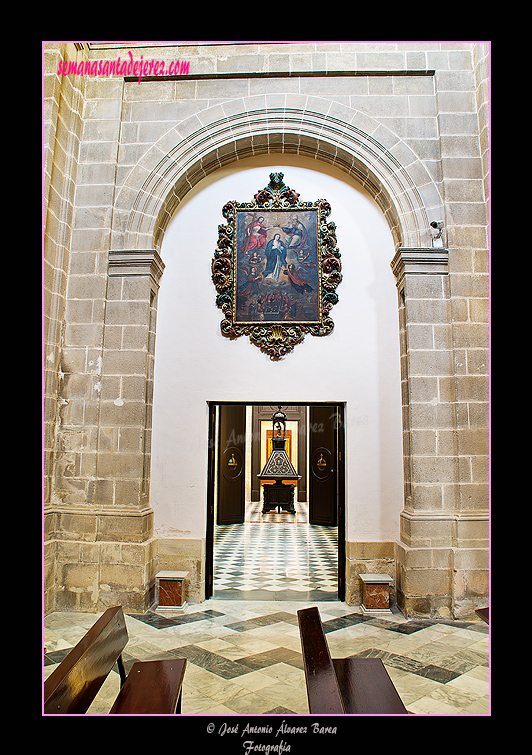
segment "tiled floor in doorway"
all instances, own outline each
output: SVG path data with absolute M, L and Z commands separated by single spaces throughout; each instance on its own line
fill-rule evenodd
M 337 599 L 338 548 L 337 527 L 309 525 L 306 504 L 296 503 L 296 514 L 281 512 L 261 513 L 261 503 L 247 505 L 244 524 L 215 526 L 213 597 L 218 599 L 259 600 L 305 600 L 324 601 Z

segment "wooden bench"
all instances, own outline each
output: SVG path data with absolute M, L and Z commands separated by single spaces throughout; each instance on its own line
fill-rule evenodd
M 314 607 L 297 611 L 298 617 L 306 681 L 309 710 L 311 714 L 408 714 L 380 658 L 357 658 L 331 659 L 318 609 Z
M 487 608 L 476 609 L 475 612 L 485 623 L 489 624 L 489 607 L 485 607 Z
M 181 713 L 181 690 L 186 663 L 186 659 L 135 662 L 127 676 L 122 659 L 122 651 L 129 640 L 122 606 L 107 609 L 75 647 L 44 682 L 44 714 L 82 714 L 86 712 L 116 662 L 120 678 L 120 691 L 110 711 L 111 714 L 166 714 Z

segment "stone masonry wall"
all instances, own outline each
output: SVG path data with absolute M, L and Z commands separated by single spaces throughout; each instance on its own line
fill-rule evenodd
M 489 184 L 488 43 L 300 43 L 149 46 L 145 43 L 45 43 L 44 48 L 44 228 L 45 604 L 48 609 L 99 610 L 117 600 L 142 611 L 152 601 L 158 544 L 153 538 L 153 513 L 149 506 L 150 414 L 158 284 L 164 268 L 157 251 L 166 223 L 184 195 L 208 172 L 252 154 L 271 152 L 311 155 L 361 178 L 383 208 L 395 239 L 403 368 L 405 495 L 400 541 L 395 544 L 348 544 L 348 596 L 360 594 L 356 579 L 362 567 L 395 572 L 394 595 L 405 614 L 464 614 L 488 599 L 488 188 Z M 87 76 L 57 74 L 60 61 L 112 61 L 125 60 L 189 61 L 188 73 L 172 77 Z M 160 544 L 164 563 L 185 563 L 188 553 L 204 554 L 204 543 Z M 445 223 L 435 269 L 429 220 Z M 201 575 L 190 591 L 202 600 Z M 203 575 L 205 564 L 195 561 L 194 574 Z M 269 136 L 268 119 L 281 125 Z

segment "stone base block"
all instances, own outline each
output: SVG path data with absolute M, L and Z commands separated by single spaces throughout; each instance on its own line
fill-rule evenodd
M 156 573 L 156 601 L 158 609 L 183 609 L 187 606 L 186 597 L 186 586 L 185 581 L 190 573 L 186 571 L 173 571 L 167 570 Z
M 393 584 L 393 579 L 385 574 L 369 574 L 366 573 L 358 575 L 363 585 L 363 591 L 362 610 L 364 614 L 379 615 L 391 614 L 389 596 L 390 585 Z
M 122 605 L 124 612 L 145 612 L 153 602 L 155 591 L 156 553 L 155 542 L 151 536 L 153 513 L 149 510 L 142 512 L 129 511 L 121 515 L 117 512 L 106 513 L 78 510 L 70 512 L 56 512 L 46 517 L 48 538 L 45 544 L 46 564 L 45 575 L 46 610 L 99 612 L 116 605 Z
M 126 543 L 104 542 L 92 543 L 89 548 L 86 543 L 77 541 L 57 541 L 56 546 L 55 573 L 55 593 L 53 611 L 73 611 L 98 612 L 117 605 L 122 605 L 124 612 L 145 613 L 153 602 L 155 593 L 155 543 L 151 539 L 144 543 Z
M 423 616 L 458 619 L 474 616 L 474 609 L 487 603 L 489 587 L 489 551 L 485 548 L 427 547 L 410 548 L 403 543 L 396 543 L 397 583 L 397 604 L 402 613 L 408 618 Z
M 358 606 L 363 603 L 362 583 L 358 576 L 364 573 L 383 573 L 392 578 L 389 595 L 390 604 L 395 604 L 395 587 L 393 583 L 395 574 L 395 546 L 393 542 L 346 542 L 346 589 L 345 600 L 348 605 Z
M 205 599 L 205 539 L 171 538 L 157 539 L 157 555 L 158 571 L 188 571 L 187 584 L 187 603 L 202 603 Z

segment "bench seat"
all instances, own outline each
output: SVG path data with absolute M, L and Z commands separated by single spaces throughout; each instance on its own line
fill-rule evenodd
M 186 659 L 176 659 L 174 660 L 159 660 L 138 662 L 134 664 L 111 709 L 109 714 L 171 714 L 181 712 L 181 690 L 186 664 Z
M 181 691 L 187 659 L 176 659 L 135 662 L 127 678 L 122 659 L 122 652 L 129 639 L 122 606 L 108 608 L 66 657 L 44 682 L 44 702 L 43 709 L 45 714 L 85 714 L 116 663 L 119 672 L 121 689 L 109 713 L 115 714 L 156 714 L 179 713 L 181 709 Z
M 310 713 L 334 715 L 339 714 L 408 714 L 380 658 L 357 658 L 331 659 L 329 650 L 318 609 L 314 607 L 298 611 L 298 616 L 309 707 Z
M 347 658 L 343 659 L 332 659 L 341 694 L 345 714 L 369 714 L 373 713 L 400 714 L 405 714 L 407 711 L 385 667 L 380 658 Z

